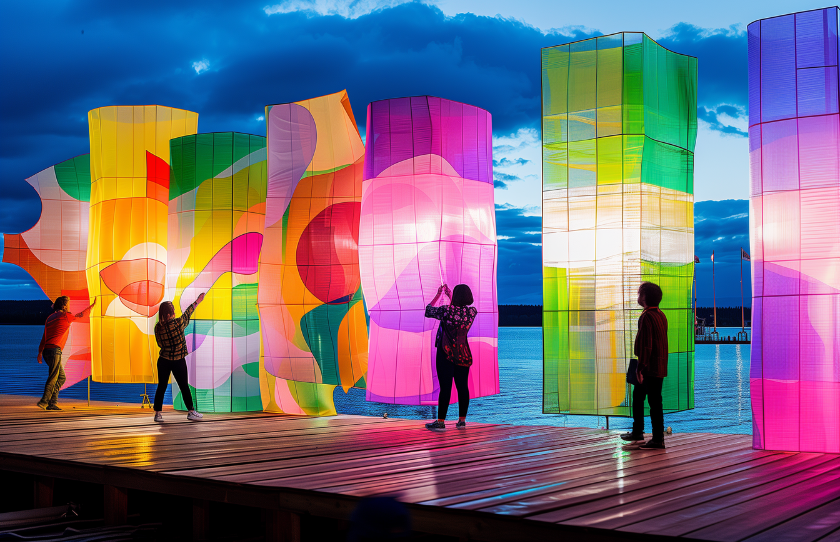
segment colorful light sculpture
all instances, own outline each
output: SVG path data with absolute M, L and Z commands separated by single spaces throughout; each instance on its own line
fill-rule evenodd
M 309 413 L 333 414 L 332 391 L 335 386 L 364 388 L 367 365 L 367 323 L 360 285 L 358 251 L 359 214 L 364 149 L 346 92 L 341 92 L 309 100 L 266 107 L 268 147 L 268 184 L 266 204 L 265 239 L 261 256 L 258 296 L 262 338 L 264 376 L 267 388 L 264 404 L 267 410 L 293 411 L 298 407 Z
M 367 383 L 367 400 L 401 404 L 436 404 L 439 387 L 434 363 L 437 320 L 424 318 L 424 310 L 443 282 L 452 287 L 462 282 L 470 286 L 478 313 L 468 336 L 474 361 L 469 376 L 471 398 L 499 393 L 497 346 L 498 340 L 498 315 L 496 291 L 497 250 L 492 169 L 492 134 L 490 113 L 477 107 L 435 97 L 421 96 L 372 102 L 368 107 L 366 148 L 359 245 L 362 283 L 370 318 L 370 356 Z M 454 388 L 452 402 L 458 401 Z
M 98 302 L 90 317 L 93 380 L 104 382 L 156 382 L 156 366 L 158 349 L 153 332 L 158 307 L 164 296 L 167 255 L 167 211 L 169 199 L 169 163 L 170 139 L 196 133 L 198 115 L 192 112 L 160 106 L 112 106 L 91 110 L 89 116 L 92 180 L 86 274 L 89 292 Z
M 229 132 L 192 135 L 172 139 L 170 143 L 171 171 L 170 175 L 167 265 L 167 296 L 181 313 L 204 291 L 206 300 L 196 309 L 185 332 L 189 353 L 187 361 L 190 384 L 197 409 L 206 412 L 233 412 L 262 410 L 259 376 L 260 338 L 257 306 L 258 264 L 264 229 L 266 180 L 266 146 L 264 137 Z M 173 401 L 176 408 L 185 409 L 181 393 L 173 380 Z
M 621 33 L 542 49 L 543 181 L 543 259 L 544 413 L 558 413 L 630 416 L 632 395 L 624 379 L 642 307 L 637 306 L 637 289 L 644 280 L 659 284 L 665 293 L 661 304 L 669 323 L 669 364 L 663 390 L 665 412 L 693 409 L 694 347 L 691 296 L 693 268 L 693 156 L 696 134 L 697 59 L 668 51 L 642 33 Z
M 749 123 L 751 190 L 750 212 L 751 232 L 751 258 L 753 285 L 751 367 L 751 390 L 754 448 L 810 452 L 840 452 L 840 110 L 838 100 L 838 8 L 832 7 L 755 21 L 748 26 L 749 70 Z
M 41 202 L 41 214 L 38 221 L 32 228 L 20 234 L 4 234 L 3 262 L 15 264 L 27 271 L 49 299 L 53 301 L 60 296 L 70 297 L 69 311 L 78 313 L 90 304 L 85 276 L 85 256 L 87 251 L 89 202 L 91 185 L 90 166 L 90 155 L 85 154 L 50 167 L 26 179 L 39 195 Z M 89 316 L 73 323 L 62 356 L 67 381 L 62 388 L 66 388 L 88 377 L 91 373 Z

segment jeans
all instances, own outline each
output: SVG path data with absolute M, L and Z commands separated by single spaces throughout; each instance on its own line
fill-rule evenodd
M 436 356 L 436 367 L 440 388 L 438 410 L 438 419 L 442 420 L 446 418 L 451 396 L 453 377 L 457 391 L 459 408 L 459 417 L 466 417 L 469 404 L 469 392 L 468 379 L 470 366 L 455 365 L 447 360 L 442 348 L 438 348 Z
M 644 434 L 644 402 L 646 397 L 650 408 L 650 414 L 652 430 L 652 440 L 659 442 L 664 442 L 664 424 L 663 401 L 662 397 L 663 379 L 650 376 L 643 374 L 643 384 L 634 386 L 633 393 L 633 433 Z
M 160 357 L 157 362 L 158 380 L 158 384 L 155 395 L 154 404 L 154 411 L 159 413 L 162 409 L 162 405 L 171 374 L 177 383 L 181 391 L 184 402 L 188 410 L 194 410 L 193 400 L 188 381 L 188 373 L 186 363 L 184 358 L 177 360 L 170 360 Z
M 51 348 L 49 349 L 44 349 L 42 353 L 42 357 L 48 368 L 48 377 L 45 386 L 44 393 L 40 402 L 56 406 L 59 392 L 66 380 L 65 373 L 61 363 L 62 352 L 60 348 Z

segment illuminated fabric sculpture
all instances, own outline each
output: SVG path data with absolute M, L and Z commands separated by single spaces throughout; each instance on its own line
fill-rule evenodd
M 90 155 L 85 154 L 50 167 L 26 179 L 39 195 L 41 202 L 41 214 L 37 223 L 25 233 L 4 235 L 3 262 L 15 264 L 27 271 L 51 301 L 63 295 L 70 298 L 69 311 L 78 313 L 90 304 L 85 276 L 85 257 L 87 250 L 90 190 L 91 186 L 90 167 Z M 89 316 L 71 324 L 68 340 L 62 352 L 66 381 L 62 388 L 66 388 L 90 376 L 90 339 Z
M 205 301 L 196 309 L 185 332 L 189 353 L 186 359 L 190 383 L 197 410 L 208 412 L 230 412 L 262 410 L 259 377 L 260 338 L 257 305 L 258 263 L 264 230 L 266 178 L 266 146 L 265 137 L 229 132 L 191 135 L 171 140 L 171 155 L 167 263 L 167 299 L 172 300 L 180 315 L 202 292 L 206 292 Z M 173 401 L 176 408 L 185 409 L 181 393 L 173 380 Z
M 268 184 L 265 215 L 265 238 L 260 259 L 260 278 L 258 293 L 265 384 L 264 407 L 268 410 L 322 414 L 335 414 L 331 393 L 336 386 L 364 388 L 367 365 L 367 324 L 360 283 L 358 254 L 359 216 L 364 149 L 346 92 L 338 93 L 303 101 L 266 107 L 268 150 Z
M 156 382 L 157 345 L 154 336 L 157 309 L 164 296 L 166 260 L 170 139 L 196 133 L 198 115 L 192 112 L 160 106 L 112 106 L 91 110 L 89 116 L 92 182 L 90 200 L 90 215 L 86 273 L 89 293 L 98 300 L 90 318 L 93 380 L 103 382 Z
M 697 59 L 668 51 L 642 33 L 621 33 L 542 49 L 543 143 L 543 259 L 544 413 L 632 416 L 630 389 L 624 379 L 642 309 L 637 304 L 637 289 L 644 280 L 660 284 L 664 293 L 661 307 L 668 319 L 669 361 L 663 392 L 665 412 L 693 409 L 694 348 L 691 294 L 693 268 L 693 155 L 696 136 Z
M 478 314 L 468 335 L 473 361 L 469 376 L 470 395 L 474 398 L 499 393 L 497 345 L 498 341 L 498 315 L 496 291 L 497 249 L 493 187 L 491 114 L 477 107 L 434 97 L 422 96 L 373 102 L 368 106 L 366 147 L 359 247 L 363 289 L 370 316 L 370 352 L 367 400 L 401 404 L 436 404 L 439 387 L 435 366 L 435 337 L 439 321 L 424 317 L 425 306 L 433 299 L 442 282 L 453 288 L 461 282 L 470 286 Z M 454 387 L 452 402 L 458 401 Z
M 751 390 L 754 448 L 810 452 L 840 452 L 840 118 L 838 106 L 838 9 L 834 7 L 755 21 L 748 26 L 749 70 L 749 126 L 751 189 L 750 216 L 753 289 L 751 367 Z

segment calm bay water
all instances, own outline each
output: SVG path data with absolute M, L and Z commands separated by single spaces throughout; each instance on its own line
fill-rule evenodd
M 604 427 L 605 417 L 553 415 L 542 414 L 542 328 L 499 328 L 500 395 L 471 400 L 469 419 L 475 422 L 586 427 Z M 695 410 L 665 415 L 666 426 L 671 426 L 674 432 L 708 432 L 749 434 L 751 430 L 749 387 L 749 345 L 697 345 L 696 354 L 695 391 Z M 47 366 L 36 363 L 35 357 L 43 328 L 39 326 L 1 326 L 0 331 L 0 393 L 39 396 L 42 392 Z M 365 402 L 363 390 L 352 389 L 346 394 L 338 387 L 334 396 L 338 413 L 398 417 L 429 420 L 435 416 L 435 407 L 391 405 Z M 104 384 L 92 382 L 90 399 L 139 404 L 143 384 Z M 86 381 L 60 392 L 62 397 L 85 399 L 87 395 Z M 610 429 L 630 428 L 630 419 L 610 417 Z M 718 328 L 721 335 L 734 335 L 739 329 Z M 457 413 L 457 407 L 451 406 L 450 419 Z M 169 391 L 164 402 L 172 404 Z M 155 386 L 149 386 L 150 395 Z

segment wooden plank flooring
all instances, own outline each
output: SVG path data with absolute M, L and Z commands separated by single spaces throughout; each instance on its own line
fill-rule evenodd
M 262 413 L 206 415 L 202 422 L 188 422 L 182 412 L 165 411 L 165 424 L 154 424 L 150 411 L 132 406 L 65 401 L 63 412 L 42 412 L 31 397 L 0 396 L 0 469 L 89 481 L 122 487 L 346 519 L 361 496 L 393 495 L 409 505 L 417 530 L 481 540 L 537 539 L 565 534 L 592 540 L 687 538 L 720 541 L 837 541 L 840 537 L 840 456 L 827 454 L 752 451 L 749 435 L 678 434 L 667 437 L 667 450 L 643 451 L 626 448 L 616 434 L 592 429 L 472 424 L 465 430 L 426 431 L 418 421 L 350 416 L 324 418 L 279 416 Z

